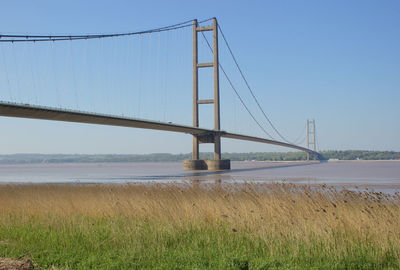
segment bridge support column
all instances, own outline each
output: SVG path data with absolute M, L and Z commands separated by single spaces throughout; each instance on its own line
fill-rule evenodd
M 184 170 L 226 170 L 230 169 L 230 160 L 221 160 L 221 137 L 219 133 L 220 129 L 220 122 L 219 77 L 218 43 L 218 26 L 216 18 L 213 18 L 213 22 L 212 26 L 204 26 L 202 27 L 198 26 L 197 20 L 193 20 L 193 127 L 199 127 L 199 104 L 214 104 L 214 127 L 215 133 L 211 135 L 200 138 L 198 135 L 193 135 L 193 143 L 192 160 L 184 160 Z M 213 67 L 214 87 L 214 99 L 200 100 L 198 99 L 198 68 Z M 203 31 L 213 31 L 213 63 L 198 63 L 198 33 Z M 199 160 L 199 143 L 214 143 L 214 160 Z
M 197 32 L 197 20 L 194 20 L 193 25 L 193 105 L 192 103 L 193 109 L 193 126 L 198 128 L 199 124 L 198 103 L 198 70 L 197 66 L 198 60 L 198 43 L 197 39 L 198 35 Z M 199 158 L 199 142 L 197 136 L 193 136 L 193 144 L 192 159 L 194 160 L 198 160 Z
M 312 120 L 307 120 L 306 130 L 307 140 L 307 148 L 310 149 L 312 149 L 316 154 L 316 138 L 315 125 L 315 121 L 314 119 Z M 314 161 L 315 160 L 317 159 L 316 155 L 310 155 L 310 153 L 307 153 L 307 160 L 310 160 L 311 157 Z
M 184 160 L 184 170 L 194 171 L 201 170 L 219 171 L 222 170 L 230 170 L 230 160 L 226 159 L 222 159 L 218 160 Z

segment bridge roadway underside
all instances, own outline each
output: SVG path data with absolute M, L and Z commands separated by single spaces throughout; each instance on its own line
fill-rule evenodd
M 199 128 L 171 123 L 160 122 L 134 118 L 122 117 L 110 115 L 84 112 L 75 110 L 70 110 L 25 104 L 12 103 L 6 102 L 0 102 L 0 116 L 11 117 L 36 119 L 83 123 L 105 125 L 149 129 L 183 133 L 190 134 L 195 136 L 204 137 L 214 136 L 214 134 L 218 134 L 222 137 L 241 140 L 257 142 L 281 146 L 290 148 L 306 152 L 312 156 L 319 157 L 319 154 L 309 149 L 299 146 L 273 140 L 238 134 L 230 133 L 222 131 L 216 131 L 209 129 Z

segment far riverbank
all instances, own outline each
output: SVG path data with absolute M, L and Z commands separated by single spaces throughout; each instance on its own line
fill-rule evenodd
M 52 163 L 93 163 L 116 162 L 175 162 L 182 161 L 186 159 L 191 159 L 191 153 L 181 154 L 157 153 L 151 154 L 95 154 L 91 155 L 85 154 L 20 154 L 0 155 L 0 164 L 29 164 Z M 343 151 L 321 151 L 320 153 L 322 160 L 400 160 L 400 152 L 388 151 L 373 151 L 351 150 Z M 222 156 L 225 159 L 229 159 L 232 161 L 307 161 L 307 154 L 303 152 L 252 152 L 250 153 L 223 153 Z M 201 153 L 200 159 L 213 159 L 213 153 Z

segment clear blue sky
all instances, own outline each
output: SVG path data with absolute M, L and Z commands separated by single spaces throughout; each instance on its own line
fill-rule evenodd
M 168 25 L 196 18 L 201 19 L 217 17 L 254 91 L 267 113 L 282 133 L 292 140 L 298 137 L 307 119 L 316 119 L 320 150 L 335 149 L 400 150 L 400 1 L 205 1 L 42 1 L 2 0 L 1 4 L 0 33 L 39 33 L 43 34 L 124 32 L 141 30 Z M 3 47 L 0 65 L 0 95 L 3 100 L 35 103 L 39 97 L 38 105 L 57 103 L 56 98 L 61 99 L 61 106 L 72 103 L 73 96 L 79 100 L 72 108 L 100 111 L 190 124 L 191 72 L 191 31 L 187 29 L 179 32 L 138 39 L 91 42 L 77 44 L 52 45 Z M 185 153 L 191 151 L 191 137 L 187 135 L 135 129 L 9 118 L 1 118 L 0 153 L 149 153 L 160 152 Z M 225 81 L 221 77 L 221 94 L 225 101 L 222 105 L 223 128 L 259 136 L 263 135 L 245 114 Z M 286 151 L 286 149 L 252 143 L 223 140 L 222 152 L 273 151 Z M 221 59 L 243 96 L 258 117 L 262 119 L 227 55 L 221 39 Z M 124 102 L 115 101 L 108 110 L 103 102 L 111 97 L 104 85 L 112 85 Z M 45 92 L 55 88 L 61 92 L 53 100 L 45 98 Z M 92 101 L 97 90 L 103 92 L 103 101 Z M 131 84 L 147 91 L 127 93 Z M 133 74 L 125 74 L 125 69 L 132 61 Z M 115 70 L 105 62 L 111 61 L 121 69 Z M 201 118 L 211 117 L 210 110 L 206 109 Z M 60 59 L 64 61 L 60 67 L 51 63 Z M 209 145 L 200 147 L 202 151 L 212 150 Z M 100 66 L 96 75 L 91 74 L 95 66 Z M 76 90 L 64 94 L 63 87 Z M 84 57 L 94 61 L 85 66 Z M 96 61 L 96 52 L 105 59 Z M 83 104 L 89 100 L 95 104 L 91 106 Z M 103 78 L 103 75 L 114 74 L 112 78 Z M 139 101 L 135 97 L 132 93 L 141 94 Z M 86 94 L 78 91 L 91 88 Z M 126 108 L 118 111 L 115 107 Z

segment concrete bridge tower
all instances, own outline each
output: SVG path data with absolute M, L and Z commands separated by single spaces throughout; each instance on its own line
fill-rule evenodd
M 307 148 L 314 151 L 315 154 L 316 152 L 316 138 L 315 125 L 315 121 L 314 119 L 312 120 L 307 120 L 306 130 L 307 138 Z M 312 157 L 310 157 L 310 153 L 307 153 L 307 160 L 310 160 L 310 158 L 313 158 L 314 160 L 318 158 L 316 155 L 312 155 Z
M 184 170 L 230 170 L 230 160 L 225 160 L 221 159 L 221 147 L 220 124 L 220 106 L 219 83 L 219 71 L 218 48 L 218 26 L 216 18 L 213 18 L 213 23 L 209 26 L 198 26 L 197 20 L 194 20 L 193 25 L 193 127 L 199 127 L 199 105 L 206 104 L 214 104 L 214 132 L 204 135 L 193 135 L 193 141 L 192 160 L 184 160 Z M 198 72 L 199 68 L 213 68 L 214 99 L 201 99 L 200 101 L 198 93 Z M 198 63 L 198 33 L 203 31 L 213 31 L 213 62 L 207 63 Z M 214 143 L 214 159 L 208 160 L 199 160 L 199 143 Z

